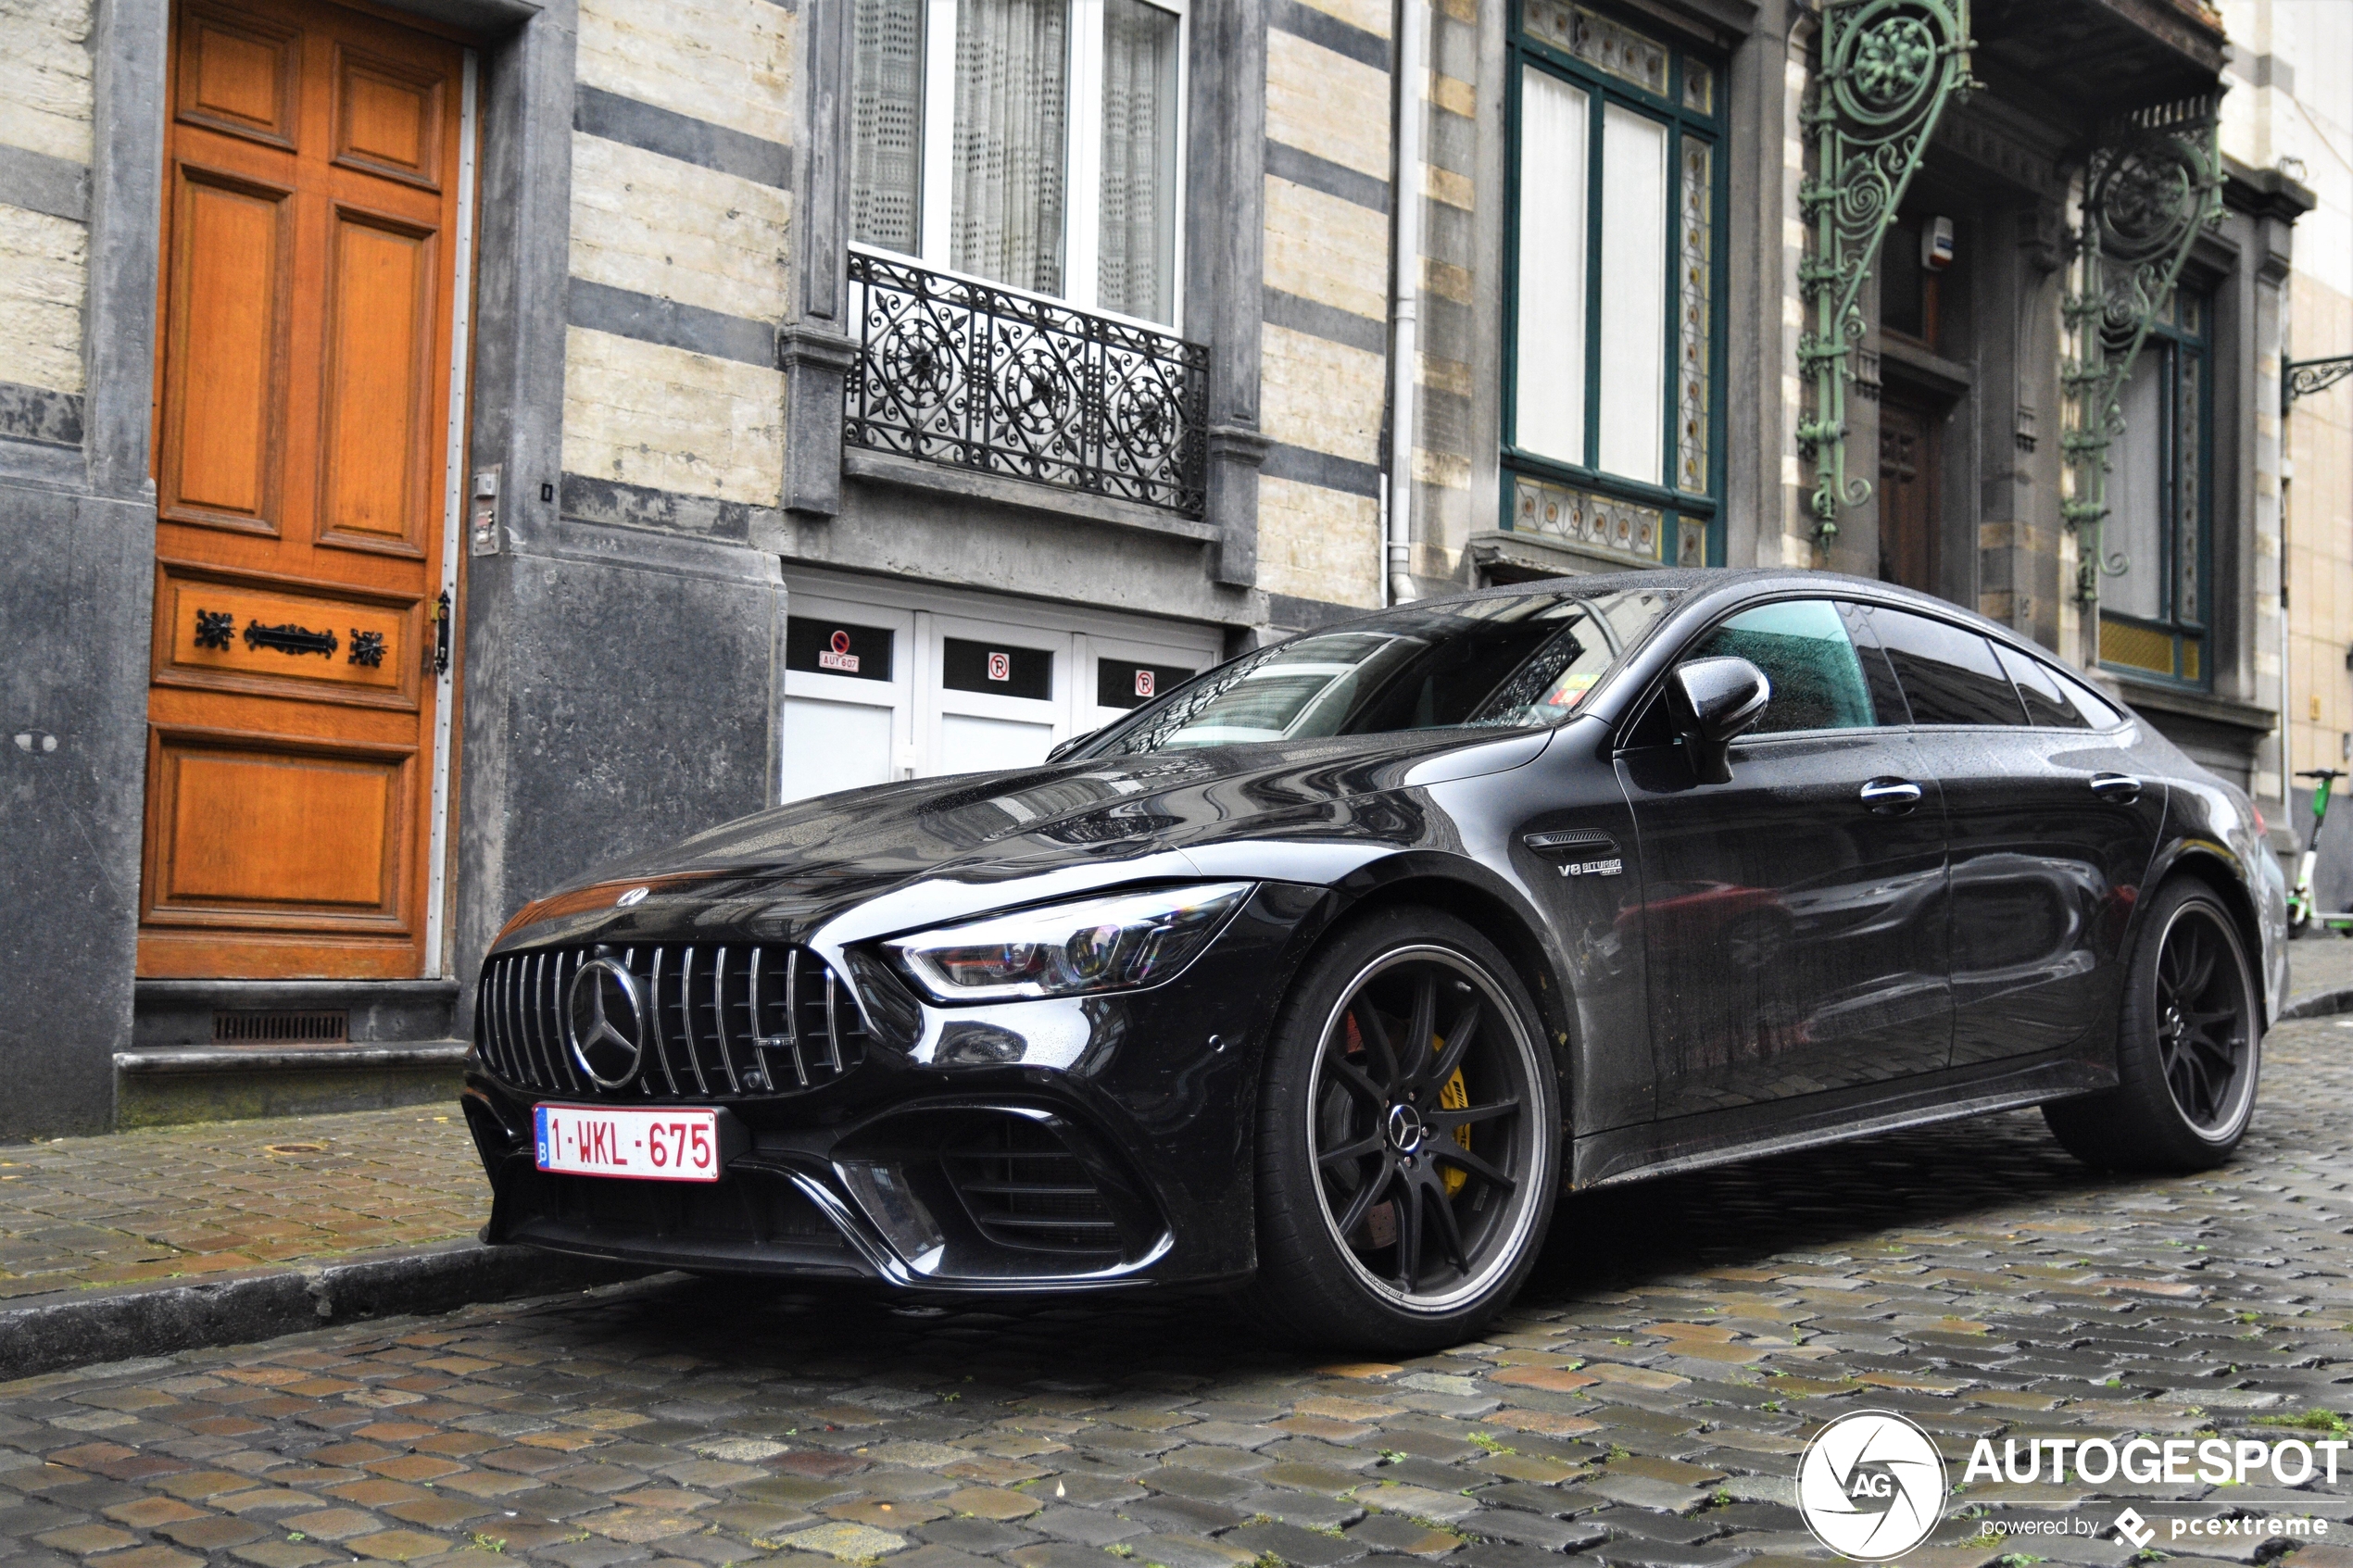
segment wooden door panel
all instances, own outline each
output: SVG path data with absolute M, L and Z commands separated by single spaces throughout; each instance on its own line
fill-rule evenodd
M 434 235 L 345 208 L 337 211 L 330 248 L 325 345 L 329 359 L 323 394 L 319 539 L 324 544 L 422 556 L 428 518 L 422 492 L 427 457 L 425 421 L 434 398 L 431 345 L 436 254 Z
M 150 924 L 398 929 L 407 890 L 403 863 L 413 749 L 347 746 L 261 734 L 157 729 L 151 757 L 152 822 L 146 882 Z
M 164 429 L 159 465 L 159 507 L 167 520 L 213 523 L 273 533 L 279 533 L 277 457 L 284 412 L 285 335 L 288 325 L 292 192 L 184 163 L 176 171 L 179 188 L 172 234 L 170 320 L 173 341 L 167 345 Z
M 438 191 L 442 123 L 447 96 L 443 80 L 347 46 L 337 50 L 335 160 L 339 164 Z
M 250 16 L 193 6 L 184 14 L 176 87 L 178 120 L 289 148 L 295 142 L 300 69 L 298 31 Z
M 1880 413 L 1880 515 L 1881 579 L 1933 594 L 1941 591 L 1939 547 L 1937 420 L 1931 409 L 1888 394 L 1882 396 Z
M 154 681 L 195 690 L 283 696 L 310 701 L 413 711 L 418 707 L 422 670 L 423 604 L 385 596 L 362 596 L 325 587 L 294 593 L 277 579 L 167 561 L 158 565 Z
M 172 23 L 156 447 L 159 506 L 140 973 L 152 975 L 388 977 L 423 973 L 435 713 L 443 687 L 426 668 L 427 608 L 440 590 L 462 51 L 453 43 L 321 0 L 181 0 Z

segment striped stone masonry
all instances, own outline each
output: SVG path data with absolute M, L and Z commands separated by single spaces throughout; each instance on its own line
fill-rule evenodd
M 1380 598 L 1379 508 L 1381 421 L 1386 391 L 1392 51 L 1388 7 L 1360 0 L 1273 0 L 1268 8 L 1266 106 L 1265 319 L 1261 338 L 1261 426 L 1272 443 L 1259 480 L 1259 580 L 1268 592 L 1353 606 L 1377 604 Z
M 567 473 L 598 484 L 565 484 L 566 500 L 617 485 L 733 506 L 774 507 L 783 482 L 783 378 L 776 369 L 775 332 L 786 307 L 793 163 L 786 104 L 799 40 L 797 14 L 768 0 L 697 0 L 654 7 L 633 0 L 589 0 L 581 12 L 573 142 L 563 463 Z M 709 509 L 691 506 L 629 509 L 633 523 L 703 532 L 681 521 Z
M 0 437 L 73 445 L 82 440 L 82 395 L 84 390 L 83 320 L 88 278 L 88 209 L 94 92 L 89 0 L 12 0 L 0 16 Z

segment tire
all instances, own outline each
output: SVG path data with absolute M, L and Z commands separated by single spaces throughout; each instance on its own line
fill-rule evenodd
M 1466 923 L 1434 909 L 1403 907 L 1377 911 L 1336 933 L 1305 964 L 1278 1016 L 1265 1062 L 1257 1122 L 1257 1272 L 1241 1302 L 1262 1326 L 1294 1343 L 1403 1352 L 1429 1350 L 1474 1337 L 1511 1300 L 1534 1265 L 1550 1221 L 1561 1155 L 1558 1072 L 1537 1010 L 1504 954 Z M 1431 1042 L 1419 1066 L 1407 1043 Z
M 2156 897 L 2129 962 L 2120 1013 L 2117 1086 L 2100 1093 L 2045 1105 L 2045 1119 L 2064 1148 L 2088 1164 L 2122 1173 L 2178 1173 L 2213 1168 L 2229 1159 L 2250 1122 L 2260 1069 L 2261 1024 L 2252 972 L 2233 919 L 2216 895 L 2194 879 L 2169 883 Z

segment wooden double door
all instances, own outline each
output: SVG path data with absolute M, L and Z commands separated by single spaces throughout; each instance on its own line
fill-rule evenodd
M 168 107 L 155 456 L 158 508 L 139 972 L 161 976 L 392 978 L 423 973 L 436 710 L 446 699 L 443 578 L 463 56 L 458 44 L 314 0 L 243 0 L 233 6 L 185 0 L 173 18 Z

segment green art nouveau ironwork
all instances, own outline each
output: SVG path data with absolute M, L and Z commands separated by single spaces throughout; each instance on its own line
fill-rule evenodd
M 1797 348 L 1802 370 L 1813 380 L 1814 408 L 1796 431 L 1801 451 L 1815 465 L 1816 483 L 1810 503 L 1820 541 L 1836 536 L 1838 512 L 1869 498 L 1869 481 L 1846 474 L 1846 394 L 1866 330 L 1860 301 L 1862 287 L 1945 105 L 1969 82 L 1968 0 L 1823 0 L 1819 82 L 1806 122 L 1815 138 L 1817 169 L 1800 190 L 1801 207 L 1812 228 L 1813 250 L 1801 264 L 1799 280 L 1812 316 Z
M 2121 553 L 2103 553 L 2108 448 L 2124 429 L 2121 393 L 2156 319 L 2171 297 L 2199 232 L 2221 217 L 2222 172 L 2218 141 L 2219 92 L 2136 111 L 2108 125 L 2086 162 L 2081 220 L 2073 237 L 2077 286 L 2063 306 L 2070 342 L 2062 380 L 2070 400 L 2062 444 L 2068 473 L 2061 507 L 2062 523 L 2077 536 L 2079 602 L 2088 608 L 2098 601 L 2098 577 L 2122 575 L 2131 565 Z

